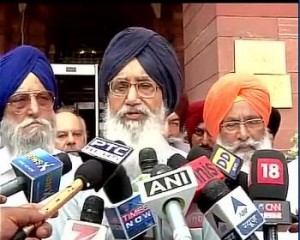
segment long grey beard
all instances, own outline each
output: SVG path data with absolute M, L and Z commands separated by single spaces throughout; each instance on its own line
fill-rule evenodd
M 18 156 L 26 154 L 31 151 L 40 148 L 52 154 L 54 150 L 55 131 L 55 122 L 54 118 L 50 121 L 43 119 L 36 119 L 28 118 L 24 120 L 24 121 L 17 125 L 12 124 L 4 117 L 1 122 L 0 130 L 1 136 L 2 145 L 8 148 L 9 153 L 13 156 Z M 27 125 L 32 121 L 36 121 L 43 125 L 43 129 L 37 128 L 33 128 L 29 131 L 24 132 L 26 131 L 22 128 Z
M 237 141 L 231 144 L 227 144 L 220 138 L 220 134 L 218 137 L 216 141 L 216 143 L 222 146 L 230 152 L 233 153 L 242 159 L 244 162 L 242 167 L 241 170 L 246 173 L 249 173 L 251 166 L 251 160 L 252 156 L 256 150 L 267 149 L 272 149 L 272 141 L 271 143 L 269 132 L 265 129 L 265 133 L 262 139 L 258 141 L 254 141 L 253 139 L 249 139 L 245 142 L 243 142 Z M 252 146 L 256 149 L 255 150 L 251 150 L 247 152 L 244 152 L 236 151 L 238 147 L 241 144 L 247 144 Z
M 141 106 L 141 111 L 146 112 L 147 118 L 142 121 L 126 121 L 121 117 L 126 111 L 126 106 L 122 107 L 122 109 L 115 115 L 111 114 L 109 105 L 108 104 L 106 115 L 106 120 L 104 124 L 105 130 L 103 136 L 106 138 L 114 141 L 119 140 L 123 141 L 126 144 L 134 149 L 133 153 L 123 162 L 123 164 L 130 178 L 133 179 L 140 175 L 141 171 L 139 165 L 139 151 L 144 148 L 152 148 L 156 151 L 157 155 L 163 154 L 164 151 L 169 147 L 168 143 L 162 134 L 164 126 L 164 122 L 166 110 L 163 105 L 157 112 L 153 113 L 145 106 Z

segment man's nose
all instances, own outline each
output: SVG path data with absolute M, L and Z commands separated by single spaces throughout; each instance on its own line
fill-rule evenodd
M 205 132 L 204 131 L 202 143 L 204 145 L 208 145 L 208 141 L 209 143 L 208 138 L 208 134 Z
M 68 145 L 75 144 L 75 140 L 73 135 L 72 132 L 69 132 L 68 134 L 67 143 Z
M 140 103 L 141 101 L 141 99 L 140 99 L 137 91 L 135 85 L 131 85 L 128 92 L 125 103 L 129 105 L 136 105 Z
M 238 137 L 240 140 L 245 141 L 249 138 L 249 133 L 244 124 L 240 124 L 240 129 Z
M 36 97 L 32 96 L 31 96 L 30 101 L 29 105 L 30 104 L 28 112 L 28 115 L 32 116 L 36 116 L 34 117 L 38 116 L 39 110 L 38 102 L 37 101 Z

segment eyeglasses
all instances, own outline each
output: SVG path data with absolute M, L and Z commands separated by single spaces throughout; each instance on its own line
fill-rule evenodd
M 240 131 L 240 126 L 243 125 L 249 130 L 255 130 L 263 127 L 263 120 L 260 118 L 253 118 L 255 119 L 251 119 L 244 121 L 231 121 L 225 122 L 222 124 L 221 125 L 222 128 L 228 132 L 231 133 Z
M 39 107 L 39 108 L 47 110 L 53 107 L 55 98 L 53 93 L 49 91 L 36 91 L 32 92 L 27 92 L 17 93 L 13 95 L 9 98 L 8 104 L 15 113 L 16 114 L 21 114 L 25 112 L 29 107 L 31 103 L 32 97 L 35 97 L 37 103 Z
M 111 93 L 116 96 L 122 96 L 127 95 L 132 85 L 134 85 L 137 92 L 140 97 L 145 98 L 153 98 L 156 92 L 158 87 L 157 84 L 150 80 L 139 80 L 137 83 L 133 84 L 125 80 L 121 79 L 115 79 L 108 83 Z

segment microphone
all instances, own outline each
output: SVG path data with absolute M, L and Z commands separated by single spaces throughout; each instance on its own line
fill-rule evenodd
M 15 159 L 11 163 L 15 172 L 17 176 L 16 178 L 10 181 L 5 183 L 0 186 L 0 194 L 8 197 L 18 192 L 23 190 L 28 201 L 32 203 L 37 203 L 58 192 L 60 184 L 61 176 L 67 173 L 72 169 L 72 165 L 71 161 L 69 157 L 66 153 L 60 153 L 52 156 L 44 150 L 39 148 L 32 151 L 26 154 Z
M 278 232 L 286 232 L 292 224 L 292 219 L 290 207 L 290 203 L 286 199 L 288 188 L 288 181 L 289 181 L 287 164 L 285 156 L 281 152 L 274 150 L 258 150 L 253 155 L 251 161 L 252 165 L 251 166 L 249 184 L 249 196 L 267 221 L 262 228 L 264 236 L 264 239 L 278 239 Z
M 104 203 L 103 199 L 97 196 L 89 196 L 85 201 L 83 206 L 82 211 L 80 218 L 80 221 L 76 220 L 67 220 L 62 236 L 62 239 L 79 240 L 83 240 L 90 239 L 88 240 L 99 239 L 105 239 L 106 231 L 107 231 L 105 227 L 101 226 L 102 221 L 103 217 L 104 207 Z
M 224 180 L 225 178 L 224 176 L 218 169 L 206 156 L 202 156 L 189 162 L 185 160 L 180 156 L 176 155 L 173 156 L 175 157 L 171 157 L 168 161 L 168 166 L 169 164 L 175 168 L 177 168 L 183 166 L 190 166 L 192 169 L 194 173 L 198 183 L 194 198 L 195 199 L 197 199 L 201 193 L 203 189 L 207 183 L 213 180 Z M 195 156 L 193 153 L 192 154 Z
M 236 180 L 240 172 L 241 168 L 243 164 L 243 160 L 241 159 L 237 156 L 228 151 L 223 147 L 218 144 L 216 144 L 214 148 L 210 160 L 211 158 L 212 163 L 216 165 L 224 175 L 231 179 Z
M 155 165 L 159 164 L 158 163 L 157 155 L 154 149 L 152 148 L 144 148 L 140 150 L 139 155 L 139 165 L 143 174 L 151 174 L 151 172 Z
M 204 214 L 209 223 L 221 239 L 258 239 L 254 233 L 257 229 L 263 225 L 265 221 L 263 217 L 241 187 L 237 187 L 232 191 L 228 188 L 224 181 L 215 180 L 206 184 L 197 202 L 199 209 L 206 214 Z
M 154 149 L 152 148 L 144 148 L 139 151 L 139 165 L 142 172 L 142 174 L 132 181 L 132 188 L 134 192 L 138 192 L 138 187 L 137 183 L 142 180 L 150 177 L 150 174 L 154 166 L 158 164 L 157 155 Z
M 129 198 L 133 193 L 131 186 L 130 178 L 128 176 L 124 167 L 121 165 L 116 171 L 114 175 L 103 187 L 106 194 L 111 203 L 117 203 L 124 200 L 125 199 Z
M 78 152 L 84 163 L 88 159 L 92 158 L 96 159 L 101 162 L 105 170 L 103 173 L 103 179 L 105 180 L 103 183 L 103 188 L 115 174 L 117 169 L 121 167 L 121 165 L 126 158 L 133 152 L 133 148 L 126 145 L 121 141 L 117 140 L 118 141 L 112 141 L 104 138 L 96 137 Z
M 187 156 L 186 160 L 188 161 L 192 161 L 196 159 L 201 156 L 206 156 L 209 160 L 211 157 L 211 151 L 208 150 L 198 146 L 193 146 L 195 147 L 192 147 Z
M 107 219 L 112 231 L 113 236 L 117 239 L 130 239 L 139 237 L 148 230 L 152 228 L 155 224 L 154 216 L 150 210 L 147 205 L 142 202 L 140 195 L 136 193 L 132 195 L 132 190 L 129 178 L 128 177 L 124 168 L 119 168 L 123 170 L 119 174 L 117 173 L 114 178 L 111 179 L 104 188 L 107 195 L 111 202 L 114 203 L 112 206 L 105 208 L 105 212 Z M 124 177 L 125 181 L 122 179 Z M 116 175 L 118 178 L 117 180 Z
M 187 166 L 174 170 L 167 166 L 159 164 L 154 167 L 152 175 L 157 175 L 138 183 L 140 193 L 142 202 L 146 203 L 151 210 L 159 217 L 168 221 L 173 231 L 173 237 L 175 240 L 183 237 L 186 239 L 192 239 L 189 229 L 186 224 L 184 216 L 187 212 L 197 186 L 197 181 L 191 167 Z
M 64 189 L 59 192 L 48 202 L 40 209 L 45 212 L 48 218 L 52 216 L 66 203 L 80 191 L 83 190 L 94 189 L 98 192 L 102 185 L 103 179 L 102 174 L 103 176 L 103 168 L 102 163 L 94 159 L 90 159 L 84 163 L 79 166 L 75 173 L 74 181 L 68 186 Z M 13 239 L 16 240 L 25 239 L 29 235 L 36 225 L 31 225 L 25 227 L 17 232 Z
M 83 161 L 85 161 L 91 158 L 92 157 L 100 160 L 104 162 L 113 164 L 114 165 L 118 165 L 118 166 L 132 153 L 133 149 L 122 142 L 118 140 L 117 141 L 113 141 L 106 139 L 98 137 L 96 137 L 85 146 L 79 152 L 79 154 Z

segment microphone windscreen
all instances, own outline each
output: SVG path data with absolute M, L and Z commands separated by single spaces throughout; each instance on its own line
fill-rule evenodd
M 104 200 L 101 198 L 97 196 L 93 195 L 86 198 L 86 199 L 83 206 L 80 218 L 80 221 L 83 221 L 92 223 L 101 224 L 103 219 L 104 205 Z
M 104 186 L 104 191 L 106 192 L 107 196 L 112 203 L 117 203 L 126 199 L 130 197 L 133 193 L 130 180 L 124 167 L 122 165 L 117 168 L 115 173 L 114 174 L 110 179 Z
M 224 181 L 217 180 L 213 180 L 206 184 L 201 193 L 197 201 L 197 204 L 200 210 L 204 213 L 214 204 L 229 193 L 230 191 Z
M 167 165 L 171 167 L 172 169 L 176 169 L 188 163 L 189 161 L 184 158 L 181 154 L 176 153 L 170 157 L 167 162 Z
M 97 191 L 102 187 L 103 183 L 103 168 L 102 163 L 94 159 L 90 159 L 78 167 L 75 173 L 75 179 L 80 179 L 84 182 L 84 186 L 82 190 L 93 189 Z
M 150 174 L 151 177 L 165 173 L 172 170 L 172 168 L 170 166 L 162 164 L 157 164 L 152 170 Z
M 210 159 L 211 155 L 212 152 L 206 149 L 202 148 L 198 146 L 195 146 L 194 148 L 193 146 L 188 154 L 186 159 L 189 161 L 192 161 L 200 157 L 205 156 L 209 159 Z
M 283 153 L 275 150 L 256 150 L 252 156 L 251 161 L 251 167 L 250 174 L 249 185 L 248 189 L 250 198 L 253 200 L 272 200 L 285 201 L 287 196 L 289 178 L 288 173 L 287 161 Z
M 71 171 L 72 167 L 72 163 L 70 159 L 70 158 L 67 153 L 61 152 L 62 153 L 55 154 L 54 157 L 57 157 L 63 164 L 62 175 L 63 175 Z
M 141 169 L 142 173 L 146 174 L 150 173 L 154 166 L 158 164 L 157 154 L 153 148 L 144 148 L 139 151 L 139 165 Z

